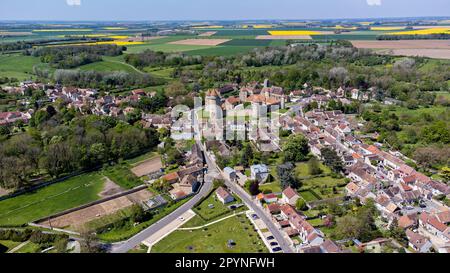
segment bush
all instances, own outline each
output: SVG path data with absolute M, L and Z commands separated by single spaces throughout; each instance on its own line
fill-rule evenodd
M 24 242 L 28 240 L 30 238 L 32 231 L 28 229 L 27 229 L 23 231 L 15 230 L 0 230 L 0 240 L 8 240 L 16 242 Z

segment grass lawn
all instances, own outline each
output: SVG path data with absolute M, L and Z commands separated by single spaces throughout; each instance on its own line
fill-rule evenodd
M 319 177 L 303 180 L 303 184 L 302 189 L 308 189 L 312 190 L 319 195 L 323 199 L 333 198 L 336 197 L 343 196 L 343 186 L 341 186 L 345 184 L 345 178 L 336 179 L 329 176 L 324 177 Z M 335 188 L 336 192 L 332 189 Z
M 121 164 L 118 164 L 114 166 L 110 167 L 107 168 L 103 170 L 103 174 L 106 176 L 118 185 L 123 188 L 127 189 L 131 189 L 142 184 L 142 181 L 137 177 L 130 171 L 130 167 L 125 163 Z
M 21 80 L 30 79 L 33 75 L 33 66 L 41 64 L 39 57 L 25 56 L 21 54 L 0 55 L 0 75 L 3 77 L 13 77 Z
M 0 202 L 0 226 L 19 226 L 56 213 L 94 201 L 99 199 L 98 193 L 103 190 L 104 180 L 99 173 L 84 174 L 40 189 L 36 191 L 5 200 Z
M 214 190 L 206 199 L 197 206 L 194 209 L 195 214 L 196 213 L 202 218 L 207 221 L 224 216 L 234 212 L 227 207 L 231 205 L 239 202 L 237 201 L 224 205 L 217 199 L 217 197 Z M 212 208 L 208 207 L 212 204 Z M 241 210 L 243 209 L 238 209 Z
M 30 242 L 29 242 L 24 246 L 22 247 L 17 251 L 14 253 L 40 253 L 42 251 L 42 247 L 40 245 Z
M 130 253 L 147 253 L 148 249 L 148 247 L 143 244 L 140 244 L 140 245 L 129 251 L 127 252 Z
M 250 253 L 267 252 L 267 250 L 254 228 L 245 215 L 241 215 L 233 217 L 200 230 L 186 231 L 175 231 L 158 243 L 152 249 L 152 253 Z M 228 240 L 233 240 L 236 245 L 230 249 L 227 245 Z
M 16 242 L 8 240 L 0 240 L 0 245 L 2 245 L 8 248 L 8 250 L 6 251 L 8 251 L 16 247 L 22 243 L 20 242 Z
M 151 151 L 144 154 L 134 158 L 125 161 L 129 164 L 133 166 L 135 166 L 142 162 L 152 158 L 158 155 L 156 152 L 152 151 Z
M 302 191 L 304 192 L 299 192 L 300 196 L 307 202 L 317 201 L 318 200 L 316 196 L 315 196 L 309 191 Z
M 79 69 L 87 71 L 91 70 L 96 71 L 102 72 L 115 71 L 124 71 L 130 73 L 137 73 L 137 71 L 132 67 L 122 63 L 114 61 L 105 60 L 103 61 L 97 62 L 85 65 L 79 67 Z
M 295 169 L 295 172 L 298 178 L 306 178 L 311 176 L 309 172 L 308 162 L 302 162 L 300 163 L 298 163 Z M 326 166 L 319 162 L 321 170 L 323 171 L 323 174 L 330 174 L 331 172 L 331 170 Z
M 308 220 L 309 223 L 315 227 L 317 227 L 323 225 L 323 220 L 320 218 L 314 218 L 316 219 Z
M 259 187 L 260 191 L 264 192 L 265 190 L 269 190 L 273 193 L 278 193 L 282 192 L 281 186 L 279 182 L 272 182 L 274 183 L 264 184 Z

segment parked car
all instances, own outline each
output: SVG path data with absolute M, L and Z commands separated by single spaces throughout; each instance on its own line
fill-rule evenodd
M 273 246 L 278 246 L 278 243 L 276 242 L 271 242 L 270 245 Z
M 279 247 L 275 247 L 277 248 L 273 248 L 272 251 L 275 252 L 280 252 L 283 250 Z
M 268 241 L 276 239 L 272 236 L 269 236 L 266 238 Z

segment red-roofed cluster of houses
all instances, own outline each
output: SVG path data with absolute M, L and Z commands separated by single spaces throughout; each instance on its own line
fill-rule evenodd
M 274 193 L 266 194 L 259 194 L 256 199 L 260 201 L 261 205 L 265 207 L 266 213 L 270 214 L 274 222 L 281 229 L 291 238 L 293 244 L 296 248 L 298 252 L 309 252 L 313 251 L 327 253 L 331 253 L 342 252 L 341 248 L 335 243 L 326 239 L 323 233 L 308 222 L 307 217 L 297 211 L 294 207 L 298 199 L 301 198 L 297 192 L 288 186 L 280 195 Z
M 398 219 L 409 210 L 427 211 L 428 207 L 426 202 L 449 209 L 445 206 L 432 198 L 439 195 L 450 196 L 450 187 L 443 182 L 435 181 L 407 165 L 403 159 L 404 156 L 397 152 L 387 152 L 382 150 L 381 146 L 369 145 L 363 143 L 362 139 L 354 135 L 354 131 L 360 129 L 360 125 L 352 121 L 340 111 L 324 111 L 316 108 L 315 110 L 293 117 L 287 115 L 282 117 L 281 124 L 284 129 L 303 134 L 308 138 L 311 150 L 316 156 L 321 157 L 321 149 L 327 147 L 333 149 L 340 156 L 346 167 L 346 175 L 351 181 L 345 188 L 348 195 L 360 199 L 363 204 L 369 198 L 375 200 L 376 207 L 391 224 L 394 219 Z M 431 233 L 441 238 L 445 243 L 450 243 L 450 241 L 441 224 L 441 233 Z M 418 208 L 419 203 L 427 209 Z M 431 204 L 430 210 L 435 210 Z M 431 223 L 437 223 L 433 219 Z

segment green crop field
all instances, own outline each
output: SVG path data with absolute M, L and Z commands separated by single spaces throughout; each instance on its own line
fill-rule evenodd
M 213 46 L 192 45 L 184 45 L 170 44 L 164 43 L 166 44 L 153 44 L 137 45 L 128 47 L 127 53 L 138 53 L 147 50 L 147 49 L 155 51 L 170 52 L 182 52 L 201 49 L 211 48 Z
M 14 77 L 20 80 L 28 79 L 32 76 L 33 70 L 33 66 L 41 64 L 40 59 L 36 57 L 29 56 L 25 56 L 21 54 L 12 54 L 8 55 L 0 55 L 0 77 Z
M 103 170 L 103 174 L 114 182 L 121 187 L 126 189 L 130 189 L 140 185 L 143 183 L 130 171 L 130 167 L 126 164 L 122 164 L 124 165 L 116 165 Z
M 193 56 L 197 55 L 204 56 L 228 56 L 237 54 L 246 53 L 254 49 L 254 46 L 218 46 L 210 48 L 195 50 L 185 52 L 185 54 Z
M 152 253 L 250 253 L 267 252 L 266 248 L 255 231 L 253 226 L 244 214 L 239 216 L 233 217 L 199 230 L 185 231 L 175 231 L 155 245 L 152 249 Z M 232 239 L 236 245 L 232 247 L 228 247 L 227 242 Z
M 264 47 L 266 46 L 270 46 L 272 42 L 272 40 L 265 40 L 247 39 L 234 39 L 230 41 L 229 41 L 220 45 L 225 46 L 252 46 L 256 47 L 260 46 Z
M 85 65 L 79 67 L 79 69 L 84 70 L 93 70 L 101 72 L 110 71 L 123 71 L 131 73 L 136 73 L 137 71 L 132 67 L 123 63 L 118 62 L 114 61 L 110 61 L 104 60 L 105 61 L 97 62 Z
M 32 221 L 72 208 L 100 199 L 98 195 L 103 188 L 104 182 L 103 177 L 97 173 L 84 174 L 40 189 L 35 191 L 2 201 L 0 201 L 0 226 L 16 226 L 25 224 Z

